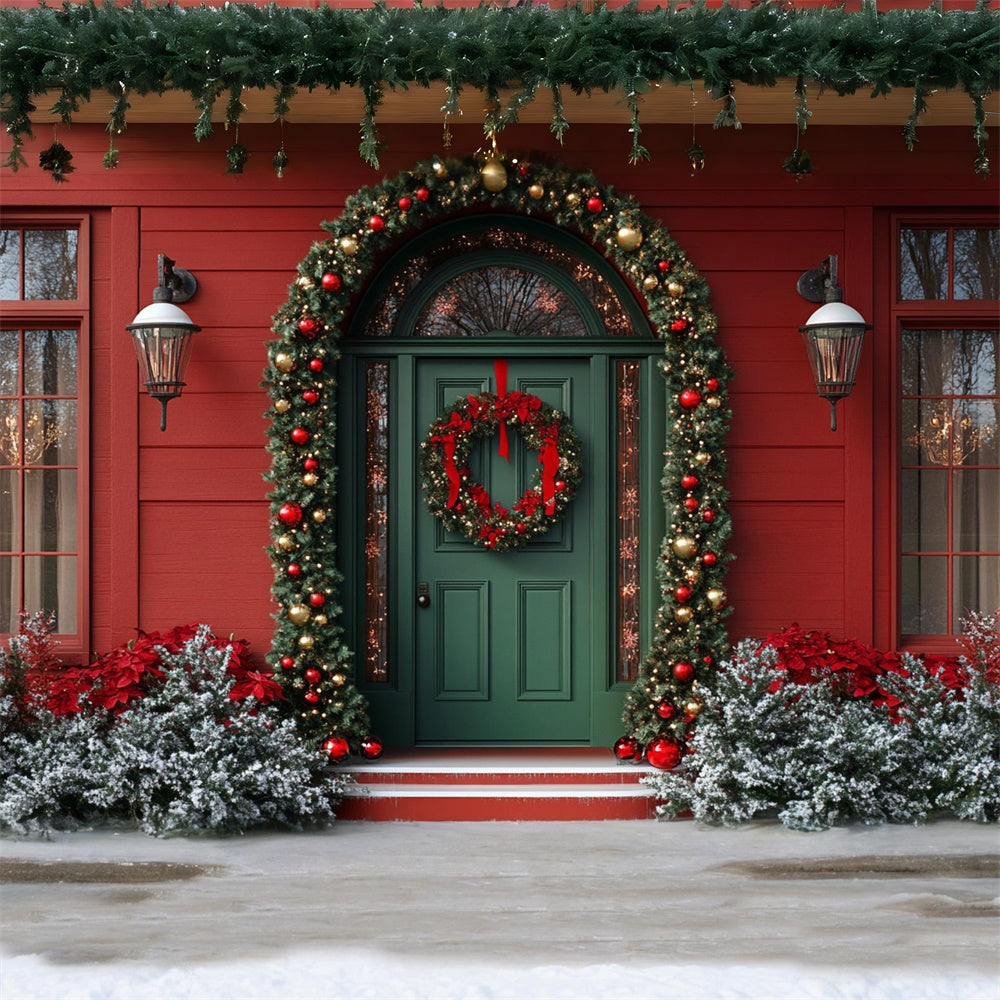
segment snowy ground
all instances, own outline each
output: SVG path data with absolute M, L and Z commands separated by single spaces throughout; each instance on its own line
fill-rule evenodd
M 0 857 L 13 881 L 3 884 L 0 994 L 5 1000 L 242 998 L 427 998 L 433 1000 L 468 998 L 890 998 L 1000 999 L 998 878 L 968 873 L 963 859 L 999 853 L 1000 830 L 968 823 L 940 822 L 923 827 L 855 827 L 814 834 L 795 833 L 765 822 L 722 831 L 686 822 L 342 824 L 324 833 L 252 835 L 229 839 L 152 839 L 137 833 L 102 831 L 57 836 L 53 841 L 0 841 Z M 867 858 L 923 859 L 924 873 L 889 877 L 882 861 L 831 877 L 792 877 L 798 861 Z M 792 872 L 764 874 L 752 867 L 762 861 L 789 862 Z M 101 882 L 70 881 L 93 876 L 94 862 L 117 862 Z

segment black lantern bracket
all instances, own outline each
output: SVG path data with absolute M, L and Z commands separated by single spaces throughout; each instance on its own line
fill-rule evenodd
M 806 301 L 820 303 L 839 301 L 843 301 L 843 292 L 837 281 L 838 261 L 837 255 L 831 254 L 818 266 L 802 273 L 797 282 L 797 291 Z
M 176 262 L 161 252 L 158 256 L 158 283 L 153 292 L 153 301 L 164 302 L 183 303 L 189 301 L 196 293 L 198 286 L 197 280 L 191 272 L 183 268 L 176 266 Z

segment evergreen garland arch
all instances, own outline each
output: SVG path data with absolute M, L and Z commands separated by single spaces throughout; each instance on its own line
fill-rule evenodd
M 488 159 L 432 160 L 348 197 L 341 217 L 323 225 L 330 237 L 314 244 L 299 267 L 287 301 L 274 318 L 266 380 L 270 391 L 271 517 L 276 623 L 270 658 L 305 735 L 318 739 L 342 736 L 356 753 L 371 734 L 366 702 L 354 681 L 353 654 L 344 641 L 336 544 L 336 469 L 329 463 L 336 429 L 338 342 L 367 283 L 390 252 L 424 228 L 458 213 L 505 211 L 541 218 L 589 241 L 632 284 L 665 351 L 659 364 L 667 387 L 668 444 L 661 483 L 667 526 L 656 567 L 660 598 L 650 645 L 624 706 L 623 727 L 628 754 L 616 747 L 619 757 L 630 758 L 654 745 L 682 749 L 700 709 L 698 684 L 727 652 L 725 575 L 731 522 L 727 509 L 725 438 L 731 416 L 727 401 L 731 371 L 715 339 L 718 324 L 709 306 L 709 288 L 670 234 L 633 199 L 564 166 L 492 156 Z

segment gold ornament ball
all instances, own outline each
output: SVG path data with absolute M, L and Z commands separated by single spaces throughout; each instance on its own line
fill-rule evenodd
M 506 170 L 501 162 L 494 157 L 490 157 L 481 169 L 480 174 L 484 188 L 493 193 L 498 193 L 506 188 L 508 181 Z
M 686 712 L 693 716 L 697 717 L 701 712 L 703 708 L 702 701 L 694 699 L 686 702 L 684 706 Z
M 685 288 L 683 284 L 675 281 L 669 282 L 667 287 L 669 294 L 676 299 L 684 294 Z
M 303 484 L 309 487 L 315 486 L 318 481 L 318 476 L 312 472 L 308 472 L 303 475 L 301 480 Z
M 689 536 L 679 536 L 672 541 L 672 547 L 675 554 L 680 558 L 685 560 L 693 557 L 696 553 L 697 549 L 697 545 L 694 539 Z
M 346 683 L 347 679 L 345 674 L 339 672 L 332 675 L 331 680 L 334 686 L 341 687 Z
M 444 163 L 440 161 L 435 161 L 432 165 L 432 170 L 435 176 L 439 179 L 443 179 L 448 177 L 448 171 Z
M 286 534 L 276 537 L 276 543 L 277 547 L 284 551 L 290 551 L 295 547 L 295 543 L 291 536 Z
M 721 405 L 721 401 L 720 397 L 713 395 L 709 395 L 705 400 L 707 406 L 711 408 L 719 408 Z
M 312 518 L 314 522 L 318 523 L 322 523 L 326 520 L 327 514 L 325 510 L 321 509 L 317 509 L 312 512 Z
M 313 616 L 313 621 L 316 626 L 322 627 L 326 625 L 328 621 L 327 616 L 321 613 Z
M 690 622 L 694 616 L 694 612 L 691 608 L 684 606 L 674 608 L 674 613 L 676 621 L 681 624 L 686 624 Z
M 580 204 L 581 196 L 575 192 L 571 192 L 566 195 L 565 200 L 567 205 L 574 208 Z
M 285 399 L 280 399 L 274 402 L 274 407 L 277 413 L 282 414 L 287 413 L 291 406 L 289 401 Z
M 641 245 L 643 237 L 641 230 L 628 226 L 622 226 L 617 233 L 617 241 L 620 248 L 626 252 L 630 252 L 636 250 Z
M 358 241 L 353 237 L 348 236 L 341 239 L 339 243 L 340 250 L 347 256 L 353 256 L 357 254 L 358 250 Z
M 643 286 L 646 291 L 654 291 L 659 285 L 659 279 L 654 275 L 648 275 L 643 280 Z
M 544 186 L 538 183 L 534 183 L 527 188 L 529 196 L 536 200 L 540 199 L 544 196 L 545 192 Z
M 275 355 L 274 362 L 275 367 L 285 373 L 291 372 L 295 366 L 295 359 L 289 354 L 284 352 L 280 352 Z
M 287 616 L 290 621 L 296 625 L 303 625 L 309 620 L 311 613 L 307 605 L 297 603 L 293 605 L 288 609 Z
M 704 466 L 710 462 L 712 457 L 710 453 L 704 451 L 700 451 L 695 454 L 694 459 L 697 464 Z
M 685 577 L 688 582 L 692 584 L 695 584 L 699 582 L 701 578 L 701 573 L 699 569 L 695 567 L 685 570 Z
M 706 591 L 706 598 L 713 609 L 717 610 L 721 608 L 726 604 L 727 598 L 726 592 L 720 588 L 711 588 Z
M 314 638 L 310 635 L 301 635 L 298 641 L 299 647 L 304 650 L 309 650 L 313 648 L 314 644 Z
M 300 275 L 296 280 L 295 285 L 301 289 L 306 290 L 312 289 L 314 286 L 314 281 L 310 276 L 304 275 Z

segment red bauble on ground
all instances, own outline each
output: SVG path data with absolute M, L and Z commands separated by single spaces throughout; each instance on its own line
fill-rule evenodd
M 675 740 L 665 737 L 658 737 L 649 743 L 646 749 L 646 760 L 653 766 L 659 769 L 672 769 L 680 763 L 683 757 L 682 749 Z
M 679 399 L 680 405 L 686 409 L 692 409 L 698 406 L 701 401 L 701 395 L 696 389 L 685 389 L 680 394 Z
M 383 752 L 383 744 L 381 740 L 374 736 L 369 736 L 362 741 L 360 745 L 360 749 L 362 757 L 369 760 L 374 760 L 379 758 Z
M 642 748 L 638 740 L 632 736 L 623 736 L 616 741 L 613 747 L 613 753 L 618 760 L 625 761 L 637 761 L 641 759 L 642 753 Z
M 324 290 L 329 291 L 336 291 L 340 289 L 342 283 L 339 275 L 331 272 L 326 272 L 321 279 L 321 283 Z
M 347 740 L 338 736 L 331 736 L 322 742 L 322 749 L 328 756 L 331 762 L 335 763 L 339 763 L 347 759 L 350 755 L 350 748 Z
M 686 683 L 692 680 L 694 676 L 694 667 L 689 662 L 679 662 L 674 665 L 672 670 L 674 678 L 679 682 Z
M 602 211 L 604 207 L 602 199 L 596 196 L 592 196 L 586 201 L 587 209 L 592 213 L 598 213 Z
M 293 503 L 285 503 L 280 506 L 278 512 L 278 517 L 284 524 L 292 526 L 298 525 L 302 519 L 302 511 L 300 505 Z

